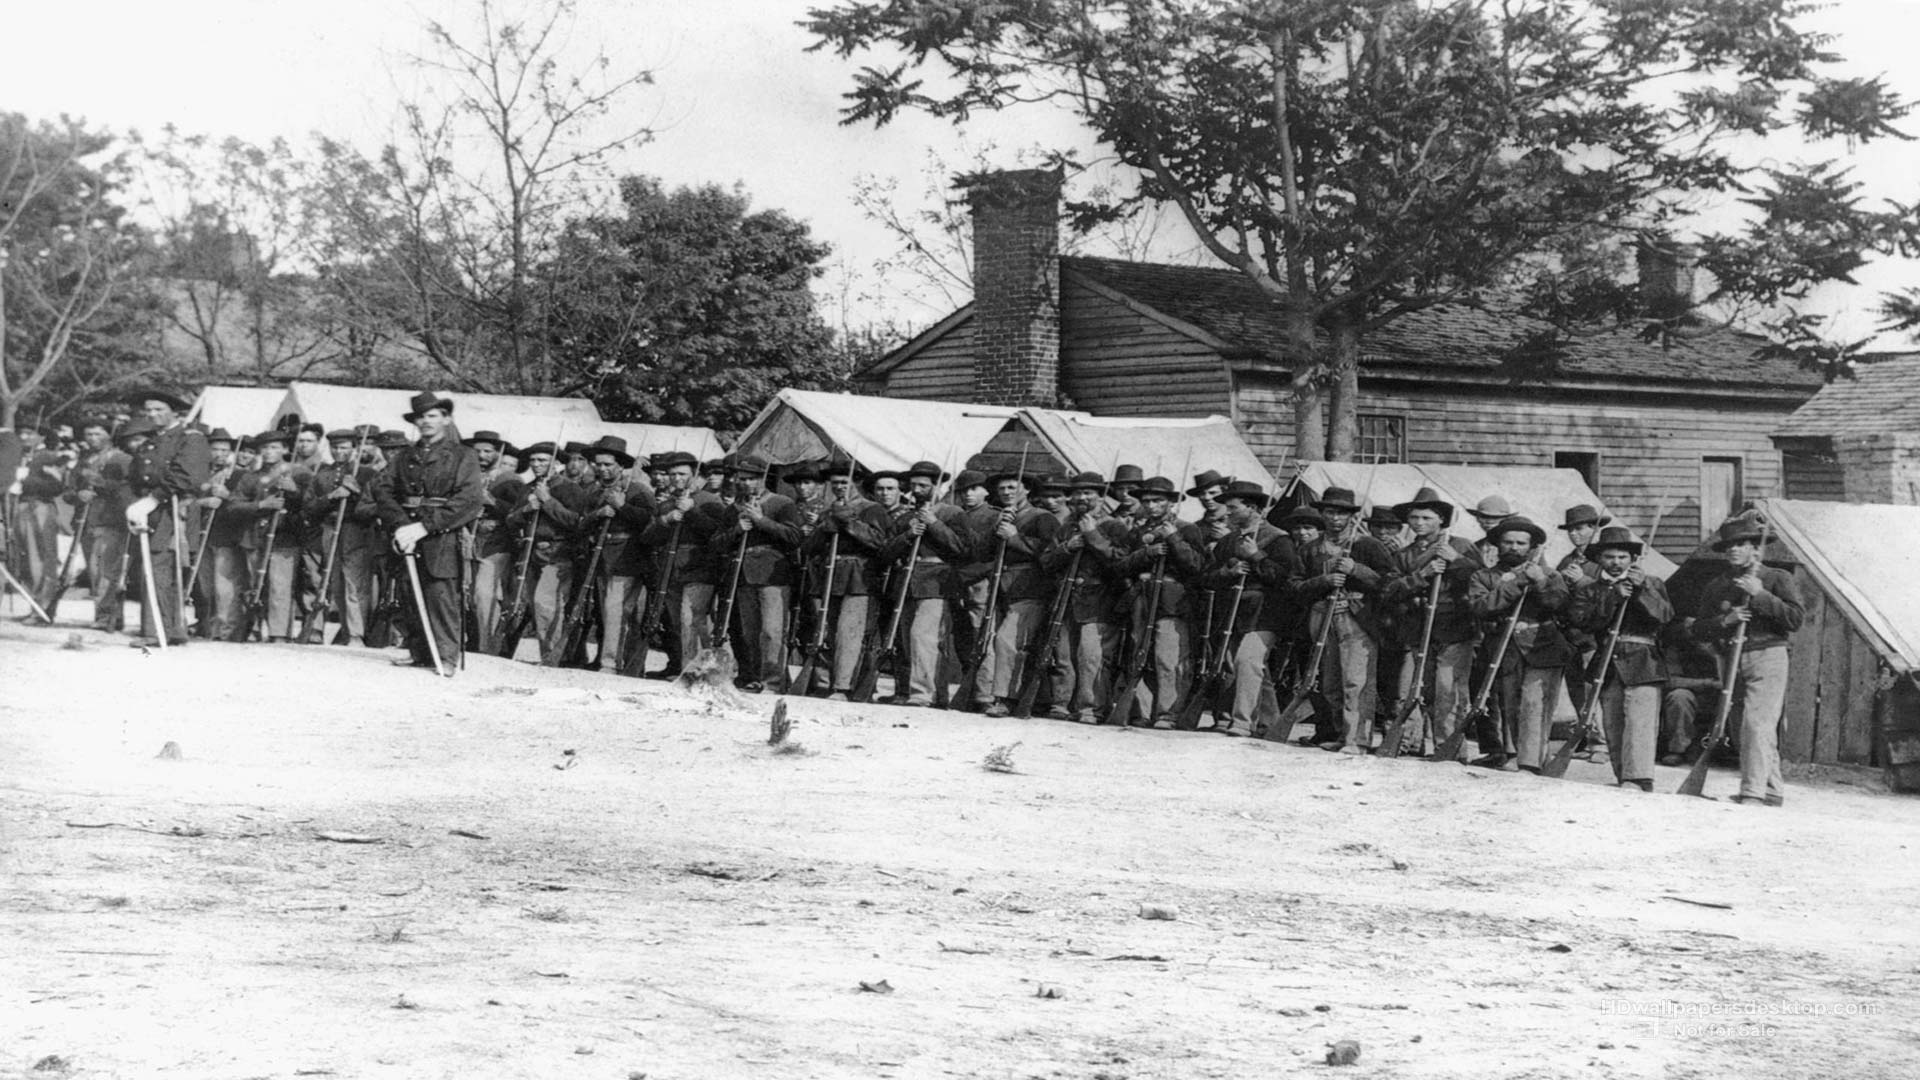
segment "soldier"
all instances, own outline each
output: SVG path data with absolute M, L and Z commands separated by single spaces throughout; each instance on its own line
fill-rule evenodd
M 1320 746 L 1352 755 L 1369 753 L 1372 742 L 1372 714 L 1370 692 L 1376 681 L 1379 593 L 1395 572 L 1390 550 L 1370 536 L 1356 535 L 1359 504 L 1350 488 L 1329 487 L 1313 505 L 1324 521 L 1323 529 L 1307 518 L 1308 532 L 1295 532 L 1294 539 L 1303 577 L 1296 589 L 1296 604 L 1310 612 L 1305 629 L 1311 638 L 1329 635 L 1320 676 L 1316 715 L 1330 720 L 1336 709 L 1341 722 L 1319 724 Z
M 384 465 L 384 457 L 376 442 L 381 433 L 371 425 L 360 425 L 353 429 L 355 451 L 349 449 L 350 465 L 339 474 L 338 487 L 345 490 L 349 503 L 339 549 L 340 608 L 342 627 L 334 643 L 349 644 L 357 637 L 365 645 L 371 614 L 377 603 L 375 564 L 382 547 L 376 507 L 368 496 L 373 479 Z
M 12 522 L 15 557 L 21 583 L 43 607 L 50 601 L 60 572 L 58 501 L 67 488 L 65 461 L 56 450 L 57 431 L 50 426 L 20 428 L 19 433 L 23 460 L 18 473 L 18 493 Z
M 1199 525 L 1179 522 L 1173 511 L 1180 495 L 1168 478 L 1152 476 L 1135 491 L 1142 507 L 1126 552 L 1118 560 L 1117 569 L 1132 582 L 1132 632 L 1136 641 L 1152 641 L 1152 692 L 1134 702 L 1145 726 L 1173 726 L 1173 711 L 1186 692 L 1192 654 L 1191 629 L 1194 584 L 1207 565 L 1207 545 Z M 1150 606 L 1150 584 L 1157 563 L 1165 567 L 1157 604 Z
M 1566 533 L 1572 548 L 1554 567 L 1567 581 L 1571 593 L 1577 595 L 1582 586 L 1598 575 L 1597 558 L 1586 549 L 1600 528 L 1610 523 L 1610 518 L 1599 514 L 1594 506 L 1583 504 L 1567 508 L 1560 530 Z M 1583 711 L 1588 690 L 1587 669 L 1592 660 L 1595 646 L 1593 635 L 1569 620 L 1562 625 L 1577 660 L 1566 669 L 1567 695 L 1576 714 Z M 1605 730 L 1588 733 L 1586 756 L 1588 760 L 1606 761 Z
M 253 580 L 260 589 L 265 607 L 265 625 L 260 629 L 264 641 L 275 642 L 293 637 L 297 578 L 305 549 L 298 526 L 307 504 L 307 486 L 286 459 L 292 439 L 285 431 L 275 430 L 256 435 L 251 442 L 260 456 L 260 468 L 242 480 L 233 493 L 232 510 L 253 520 L 245 545 L 253 554 Z M 252 629 L 246 625 L 256 614 L 243 612 L 241 630 Z
M 1757 519 L 1743 515 L 1722 523 L 1713 548 L 1727 556 L 1728 570 L 1707 584 L 1700 597 L 1693 632 L 1697 640 L 1724 649 L 1744 623 L 1745 637 L 1738 669 L 1722 692 L 1735 694 L 1742 707 L 1739 741 L 1741 788 L 1735 802 L 1783 806 L 1784 788 L 1778 753 L 1778 740 L 1789 676 L 1789 638 L 1804 620 L 1804 609 L 1790 573 L 1765 565 L 1760 544 L 1765 534 Z
M 158 646 L 162 634 L 169 646 L 186 643 L 177 544 L 182 540 L 173 504 L 196 497 L 209 472 L 210 456 L 204 435 L 185 424 L 183 413 L 190 407 L 183 397 L 163 389 L 148 389 L 128 396 L 129 403 L 138 406 L 155 431 L 151 442 L 135 457 L 129 486 L 134 497 L 125 514 L 131 531 L 148 533 L 153 575 L 151 589 L 161 610 L 157 613 L 143 601 L 141 634 L 134 646 Z
M 1413 538 L 1394 555 L 1394 576 L 1382 591 L 1382 603 L 1393 605 L 1397 644 L 1406 653 L 1396 685 L 1394 709 L 1423 689 L 1412 685 L 1434 577 L 1442 578 L 1428 649 L 1427 678 L 1431 691 L 1425 697 L 1436 743 L 1445 741 L 1463 719 L 1469 704 L 1469 681 L 1479 633 L 1477 621 L 1467 606 L 1467 587 L 1473 573 L 1483 567 L 1474 544 L 1446 533 L 1455 510 L 1431 488 L 1421 488 L 1412 500 L 1394 507 L 1394 514 L 1406 522 Z
M 803 693 L 825 688 L 832 700 L 845 700 L 850 692 L 874 614 L 872 600 L 881 583 L 875 579 L 872 563 L 890 538 L 890 516 L 879 503 L 863 497 L 853 485 L 853 463 L 846 459 L 834 459 L 823 469 L 830 503 L 806 544 L 806 555 L 830 603 L 823 615 L 831 629 L 832 662 L 830 671 L 815 670 L 814 686 L 800 688 Z M 897 484 L 898 474 L 887 473 L 890 480 Z
M 956 569 L 955 577 L 957 617 L 954 622 L 956 654 L 963 657 L 972 656 L 986 622 L 985 609 L 994 548 L 992 533 L 999 520 L 999 509 L 991 503 L 987 475 L 979 470 L 965 469 L 956 478 L 950 492 L 954 502 L 962 511 L 961 521 L 970 561 Z M 981 667 L 991 671 L 992 659 L 989 647 Z M 970 688 L 963 688 L 962 693 L 971 695 Z
M 737 643 L 743 660 L 738 687 L 753 694 L 768 688 L 779 694 L 787 691 L 786 625 L 795 578 L 794 559 L 806 534 L 800 507 L 791 497 L 767 491 L 768 469 L 762 461 L 744 460 L 734 469 L 733 478 L 735 532 L 716 532 L 716 542 L 726 539 L 737 545 L 744 535 L 746 544 L 739 572 L 735 611 L 743 631 Z M 729 556 L 740 550 L 737 546 L 728 552 Z
M 415 393 L 403 419 L 417 427 L 420 441 L 398 452 L 390 466 L 376 477 L 372 488 L 380 520 L 393 530 L 393 544 L 402 557 L 414 559 L 420 594 L 407 610 L 416 631 L 410 636 L 410 661 L 411 666 L 433 665 L 425 634 L 432 633 L 444 675 L 451 677 L 464 650 L 458 584 L 460 573 L 460 530 L 479 517 L 482 505 L 481 474 L 476 454 L 452 438 L 454 401 L 433 392 Z M 418 613 L 422 606 L 427 613 L 424 627 Z
M 1568 621 L 1599 640 L 1601 650 L 1622 603 L 1626 605 L 1607 671 L 1594 674 L 1604 680 L 1599 703 L 1603 713 L 1607 744 L 1614 749 L 1611 761 L 1617 784 L 1651 792 L 1658 748 L 1665 673 L 1659 638 L 1674 613 L 1663 582 L 1648 575 L 1636 564 L 1643 548 L 1625 527 L 1602 528 L 1597 539 L 1580 543 L 1583 552 L 1597 561 L 1594 574 L 1574 587 Z
M 530 598 L 533 615 L 533 636 L 544 656 L 554 645 L 572 587 L 571 539 L 591 501 L 587 492 L 562 476 L 555 457 L 556 444 L 542 441 L 524 449 L 529 480 L 520 499 L 509 507 L 504 521 L 524 543 L 527 528 L 534 529 L 532 560 L 526 572 L 534 576 L 532 583 L 520 587 Z
M 478 651 L 492 656 L 498 649 L 497 633 L 504 590 L 509 586 L 516 551 L 511 530 L 504 528 L 504 520 L 509 507 L 493 494 L 500 482 L 514 476 L 514 449 L 496 431 L 482 430 L 460 441 L 473 450 L 481 471 L 482 495 L 482 515 L 473 527 L 473 558 L 469 575 Z
M 662 676 L 678 675 L 674 660 L 684 665 L 712 645 L 711 619 L 718 569 L 712 554 L 715 535 L 735 529 L 735 520 L 715 495 L 696 483 L 698 460 L 690 452 L 672 451 L 663 458 L 667 488 L 656 500 L 656 516 L 642 539 L 658 557 L 672 560 L 666 609 L 671 615 L 679 650 Z
M 592 485 L 593 479 L 590 459 L 587 455 L 588 444 L 570 440 L 565 445 L 562 452 L 557 459 L 563 468 L 565 478 L 584 490 Z
M 1043 569 L 1061 579 L 1056 587 L 1072 589 L 1064 610 L 1059 638 L 1066 663 L 1064 677 L 1055 679 L 1049 716 L 1097 724 L 1104 718 L 1111 702 L 1106 701 L 1123 631 L 1122 610 L 1126 580 L 1117 570 L 1118 560 L 1130 543 L 1130 525 L 1113 515 L 1102 496 L 1108 485 L 1097 472 L 1081 472 L 1066 482 L 1070 515 L 1041 559 Z M 1077 571 L 1070 577 L 1064 576 L 1070 566 Z
M 132 498 L 128 487 L 133 460 L 126 451 L 117 448 L 106 418 L 95 417 L 82 421 L 81 432 L 86 451 L 69 475 L 70 487 L 67 498 L 85 518 L 85 533 L 74 540 L 82 544 L 94 602 L 93 629 L 117 632 L 124 628 L 123 582 L 126 577 L 128 532 L 125 508 Z M 126 430 L 137 437 L 151 431 L 151 426 L 142 418 L 129 422 Z
M 1116 468 L 1114 478 L 1107 490 L 1109 506 L 1112 516 L 1128 524 L 1140 516 L 1141 510 L 1137 492 L 1145 477 L 1140 465 L 1122 464 Z
M 882 555 L 885 562 L 900 564 L 905 580 L 894 590 L 904 608 L 902 622 L 907 639 L 903 664 L 895 669 L 895 702 L 912 707 L 931 707 L 943 678 L 943 648 L 950 625 L 949 601 L 958 589 L 958 568 L 971 558 L 971 537 L 961 507 L 937 501 L 938 487 L 953 477 L 931 461 L 914 463 L 905 473 L 911 512 L 903 518 Z
M 731 467 L 729 457 L 706 460 L 700 464 L 699 471 L 700 489 L 717 497 L 721 496 L 725 489 L 725 482 Z
M 1558 615 L 1568 606 L 1569 594 L 1565 578 L 1543 566 L 1536 554 L 1545 540 L 1545 530 L 1517 514 L 1497 524 L 1491 536 L 1501 553 L 1497 565 L 1477 571 L 1469 583 L 1468 606 L 1472 613 L 1503 633 L 1506 622 L 1512 621 L 1512 637 L 1497 672 L 1492 673 L 1502 720 L 1502 744 L 1497 766 L 1504 771 L 1540 772 L 1545 763 L 1553 713 L 1559 698 L 1564 667 L 1573 659 L 1573 652 L 1557 622 Z
M 205 534 L 204 554 L 194 582 L 203 600 L 196 634 L 211 641 L 230 641 L 240 621 L 240 601 L 248 581 L 243 540 L 251 524 L 252 516 L 236 512 L 229 504 L 243 474 L 237 460 L 237 441 L 223 428 L 217 428 L 207 435 L 211 469 L 196 501 L 201 514 Z
M 1375 692 L 1376 719 L 1390 719 L 1383 714 L 1392 708 L 1397 698 L 1402 666 L 1406 659 L 1403 643 L 1405 636 L 1398 626 L 1399 606 L 1386 600 L 1384 584 L 1380 596 L 1371 607 L 1372 620 L 1376 631 L 1377 650 Z M 1388 553 L 1390 562 L 1408 542 L 1407 527 L 1392 507 L 1376 505 L 1369 512 L 1365 522 L 1368 535 Z
M 1370 510 L 1365 522 L 1369 536 L 1384 547 L 1392 555 L 1407 544 L 1406 524 L 1392 507 L 1376 506 Z
M 1051 514 L 1025 502 L 1026 477 L 1016 473 L 1004 473 L 988 478 L 999 510 L 987 551 L 1004 549 L 999 587 L 999 612 L 989 612 L 981 632 L 993 632 L 991 678 L 984 665 L 972 691 L 988 717 L 1004 717 L 1011 713 L 1011 697 L 1018 692 L 1027 648 L 1044 617 L 1044 607 L 1052 586 L 1036 564 L 1040 554 L 1052 540 L 1060 522 Z
M 609 523 L 596 574 L 601 601 L 601 650 L 590 670 L 615 670 L 623 653 L 626 629 L 637 605 L 644 604 L 647 586 L 642 574 L 647 560 L 641 538 L 654 521 L 656 508 L 650 489 L 627 475 L 635 460 L 626 450 L 625 439 L 604 435 L 587 450 L 595 481 L 586 491 L 588 508 L 579 527 L 585 540 L 591 543 L 603 522 Z
M 1233 696 L 1226 724 L 1215 722 L 1215 730 L 1234 736 L 1251 735 L 1267 681 L 1269 659 L 1284 637 L 1290 616 L 1286 593 L 1301 572 L 1292 539 L 1262 519 L 1270 498 L 1254 481 L 1234 481 L 1224 484 L 1216 497 L 1229 531 L 1212 548 L 1203 582 L 1215 595 L 1215 623 L 1224 648 L 1215 651 L 1231 665 Z M 1312 520 L 1324 528 L 1324 519 L 1309 510 Z M 1193 692 L 1206 693 L 1205 686 Z

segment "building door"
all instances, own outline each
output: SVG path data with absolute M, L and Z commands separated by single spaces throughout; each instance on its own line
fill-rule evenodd
M 1703 541 L 1715 534 L 1719 525 L 1741 509 L 1744 504 L 1744 494 L 1741 458 L 1702 458 L 1700 474 L 1700 528 Z
M 1572 469 L 1579 472 L 1587 486 L 1597 496 L 1601 494 L 1600 473 L 1600 455 L 1595 452 L 1557 452 L 1553 453 L 1553 467 L 1557 469 Z

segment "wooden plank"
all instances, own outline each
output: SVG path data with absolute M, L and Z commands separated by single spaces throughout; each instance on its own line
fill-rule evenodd
M 1880 666 L 1878 655 L 1871 644 L 1861 634 L 1850 631 L 1852 649 L 1850 660 L 1850 681 L 1846 711 L 1841 732 L 1839 755 L 1842 762 L 1865 765 L 1872 763 L 1875 732 L 1875 702 Z
M 1846 619 L 1836 610 L 1829 610 L 1821 631 L 1819 654 L 1819 702 L 1812 761 L 1821 764 L 1835 764 L 1840 762 L 1841 733 L 1844 726 L 1851 686 L 1850 662 L 1852 654 L 1851 629 Z
M 1827 608 L 1823 596 L 1803 569 L 1795 571 L 1794 582 L 1804 602 L 1805 614 L 1801 627 L 1790 638 L 1790 672 L 1780 749 L 1782 760 L 1803 763 L 1812 760 L 1819 702 L 1820 668 L 1820 651 Z

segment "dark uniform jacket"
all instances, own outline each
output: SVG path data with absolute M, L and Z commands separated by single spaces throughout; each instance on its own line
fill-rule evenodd
M 1153 618 L 1180 618 L 1197 617 L 1204 613 L 1204 607 L 1195 612 L 1199 578 L 1206 568 L 1208 547 L 1199 525 L 1180 522 L 1170 514 L 1161 527 L 1148 526 L 1144 520 L 1130 533 L 1127 548 L 1118 560 L 1118 570 L 1132 581 L 1131 594 L 1135 608 L 1143 608 L 1149 598 L 1155 559 L 1147 551 L 1149 533 L 1158 536 L 1167 525 L 1172 527 L 1171 535 L 1165 538 L 1165 567 L 1157 611 L 1151 614 Z
M 693 506 L 685 513 L 676 531 L 675 524 L 667 519 L 677 506 L 678 496 L 661 497 L 656 506 L 656 516 L 642 535 L 642 543 L 654 550 L 654 558 L 670 558 L 672 562 L 670 587 L 692 584 L 718 584 L 718 562 L 714 553 L 714 542 L 716 535 L 729 529 L 736 520 L 733 512 L 712 492 L 697 489 L 692 495 Z
M 1226 627 L 1231 615 L 1231 634 L 1268 630 L 1285 635 L 1293 628 L 1295 605 L 1289 603 L 1289 589 L 1302 575 L 1294 543 L 1286 533 L 1258 519 L 1246 530 L 1231 530 L 1214 545 L 1201 583 L 1215 591 L 1214 626 L 1208 629 L 1215 634 Z M 1242 536 L 1250 536 L 1255 543 L 1254 558 L 1242 559 L 1239 549 Z M 1236 605 L 1234 592 L 1237 586 L 1241 591 Z M 1246 570 L 1243 586 L 1239 568 Z
M 634 577 L 644 575 L 652 564 L 643 537 L 654 522 L 657 509 L 650 488 L 622 477 L 611 485 L 595 482 L 584 489 L 584 510 L 577 524 L 583 556 L 589 554 L 604 524 L 606 533 L 599 571 L 611 576 Z M 617 488 L 625 498 L 609 517 L 596 513 L 600 509 L 608 506 L 608 494 Z
M 1383 630 L 1380 594 L 1395 572 L 1393 556 L 1383 544 L 1366 535 L 1358 535 L 1349 550 L 1335 539 L 1326 538 L 1304 549 L 1297 549 L 1302 577 L 1295 587 L 1296 605 L 1312 612 L 1306 631 L 1311 635 L 1317 634 L 1330 612 L 1334 593 L 1343 590 L 1347 597 L 1347 611 L 1365 632 L 1378 640 Z M 1338 591 L 1333 581 L 1333 564 L 1350 554 L 1355 564 Z
M 507 516 L 514 507 L 507 501 L 496 497 L 495 490 L 501 483 L 513 475 L 504 464 L 497 464 L 494 468 L 482 472 L 482 513 L 475 525 L 475 556 L 482 559 L 499 554 L 517 555 L 516 532 L 506 524 Z
M 548 480 L 548 496 L 536 510 L 530 498 L 536 484 L 528 481 L 519 499 L 508 510 L 505 520 L 523 544 L 527 528 L 534 528 L 534 557 L 541 566 L 571 560 L 571 540 L 582 516 L 590 506 L 590 495 L 578 485 L 558 475 L 557 469 Z
M 87 530 L 105 529 L 120 532 L 126 532 L 125 510 L 131 499 L 129 485 L 133 459 L 120 450 L 110 447 L 102 451 L 91 453 L 81 459 L 69 475 L 68 502 L 79 507 L 78 493 L 90 490 L 94 495 L 87 518 Z
M 1082 531 L 1080 517 L 1076 515 L 1058 529 L 1054 540 L 1040 560 L 1046 573 L 1063 578 L 1073 563 L 1074 554 L 1079 554 L 1074 588 L 1065 613 L 1067 621 L 1077 624 L 1114 623 L 1122 618 L 1130 579 L 1119 570 L 1119 562 L 1131 543 L 1128 525 L 1112 517 L 1103 504 L 1090 513 L 1097 525 L 1090 531 Z
M 1000 592 L 1003 603 L 1050 598 L 1053 590 L 1053 580 L 1040 568 L 1039 561 L 1042 554 L 1051 544 L 1060 527 L 1060 520 L 1049 512 L 1030 506 L 1023 506 L 1014 512 L 1012 520 L 1016 535 L 1006 541 L 1005 556 Z M 997 542 L 1000 538 L 996 528 L 990 532 L 991 542 Z
M 135 498 L 152 496 L 161 504 L 149 519 L 163 524 L 172 518 L 165 505 L 170 497 L 189 500 L 197 496 L 210 471 L 210 452 L 204 434 L 182 423 L 177 423 L 153 438 L 134 461 L 130 477 L 130 489 Z
M 1787 645 L 1791 634 L 1799 628 L 1804 618 L 1804 610 L 1791 574 L 1772 567 L 1763 566 L 1757 571 L 1763 591 L 1750 597 L 1734 583 L 1737 574 L 1731 570 L 1708 584 L 1701 596 L 1693 629 L 1694 636 L 1701 641 L 1717 645 L 1730 639 L 1739 624 L 1731 609 L 1750 605 L 1754 614 L 1748 626 L 1744 647 L 1748 652 Z
M 277 465 L 249 472 L 236 473 L 229 484 L 233 496 L 223 509 L 246 522 L 240 544 L 249 549 L 261 549 L 267 542 L 271 531 L 273 548 L 299 547 L 298 517 L 305 501 L 291 466 L 283 462 Z M 261 504 L 274 495 L 281 498 L 277 522 L 275 509 Z M 296 490 L 288 491 L 285 482 L 291 482 Z
M 1471 576 L 1467 605 L 1484 622 L 1489 636 L 1500 634 L 1523 589 L 1527 590 L 1511 640 L 1502 662 L 1502 671 L 1510 671 L 1522 663 L 1531 668 L 1562 668 L 1575 660 L 1575 651 L 1561 629 L 1557 617 L 1569 604 L 1568 583 L 1558 573 L 1543 567 L 1544 579 L 1536 585 L 1529 582 L 1518 565 L 1479 570 Z
M 1443 542 L 1461 556 L 1443 570 L 1439 603 L 1434 616 L 1433 644 L 1444 645 L 1474 640 L 1479 636 L 1479 622 L 1467 605 L 1468 585 L 1474 573 L 1485 567 L 1474 544 L 1460 538 L 1441 534 L 1423 541 L 1417 537 L 1393 556 L 1394 575 L 1381 590 L 1381 602 L 1396 606 L 1394 625 L 1399 638 L 1398 644 L 1409 649 L 1418 649 L 1426 615 L 1426 603 L 1431 591 L 1431 579 L 1419 573 L 1436 556 L 1437 545 Z
M 202 488 L 203 498 L 217 498 L 220 505 L 202 508 L 202 526 L 212 530 L 207 542 L 210 548 L 231 548 L 241 546 L 253 526 L 253 514 L 236 508 L 237 489 L 246 475 L 236 464 L 230 463 L 226 468 L 212 471 Z M 225 496 L 217 495 L 216 491 L 226 491 Z
M 730 573 L 733 559 L 741 557 L 739 580 L 742 587 L 788 586 L 794 583 L 794 556 L 805 534 L 799 505 L 791 498 L 774 492 L 759 496 L 757 504 L 761 517 L 746 534 L 746 546 L 742 558 L 741 535 L 737 520 L 744 512 L 736 505 L 728 508 L 732 520 L 727 528 L 716 531 L 714 540 L 722 567 Z
M 1619 640 L 1614 647 L 1609 673 L 1625 686 L 1640 686 L 1665 682 L 1666 676 L 1660 645 L 1660 633 L 1675 614 L 1663 582 L 1648 575 L 1634 593 L 1623 618 Z M 1623 601 L 1614 583 L 1601 576 L 1595 567 L 1595 576 L 1574 589 L 1565 617 L 1567 623 L 1588 635 L 1600 648 Z
M 961 568 L 973 558 L 973 539 L 966 512 L 951 504 L 935 504 L 932 509 L 935 520 L 926 526 L 917 546 L 910 527 L 916 511 L 897 520 L 894 533 L 882 553 L 882 559 L 890 563 L 902 563 L 909 558 L 913 559 L 907 595 L 914 599 L 954 595 L 959 588 Z
M 461 572 L 460 530 L 480 516 L 482 503 L 482 474 L 475 452 L 447 433 L 433 442 L 419 441 L 397 452 L 391 464 L 376 477 L 372 490 L 379 520 L 392 531 L 414 521 L 426 526 L 427 534 L 416 547 L 422 575 L 445 579 L 458 578 Z
M 882 582 L 873 563 L 892 537 L 892 518 L 879 503 L 855 495 L 846 502 L 830 505 L 807 542 L 807 557 L 815 566 L 815 581 L 827 580 L 819 575 L 831 572 L 830 596 L 870 595 L 878 591 Z M 825 562 L 830 552 L 836 557 L 830 571 Z
M 22 498 L 52 502 L 65 492 L 67 484 L 64 472 L 65 460 L 60 454 L 43 448 L 37 451 L 26 461 L 27 473 L 20 481 Z

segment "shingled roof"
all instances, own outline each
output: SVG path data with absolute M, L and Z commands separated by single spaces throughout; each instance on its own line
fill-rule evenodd
M 1800 407 L 1773 434 L 1777 437 L 1830 437 L 1838 435 L 1920 431 L 1920 354 L 1900 354 L 1863 360 L 1854 366 L 1855 379 L 1841 378 L 1827 385 Z
M 1514 351 L 1529 335 L 1549 329 L 1544 321 L 1461 306 L 1441 306 L 1405 316 L 1365 338 L 1363 367 L 1383 374 L 1385 369 L 1475 372 L 1519 376 L 1522 371 L 1564 379 L 1623 380 L 1637 384 L 1692 385 L 1700 388 L 1810 391 L 1822 384 L 1819 376 L 1785 360 L 1759 358 L 1759 337 L 1728 331 L 1707 333 L 1663 347 L 1626 330 L 1584 335 L 1562 346 L 1547 370 Z M 1061 258 L 1063 272 L 1097 283 L 1163 315 L 1188 323 L 1225 343 L 1234 354 L 1265 358 L 1284 367 L 1285 320 L 1276 305 L 1256 286 L 1237 271 L 1074 256 Z

